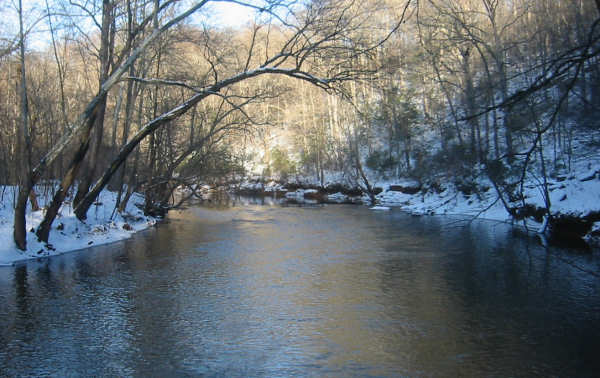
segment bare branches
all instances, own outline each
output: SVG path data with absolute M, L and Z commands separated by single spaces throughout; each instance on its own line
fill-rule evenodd
M 577 79 L 584 63 L 596 57 L 600 56 L 600 34 L 597 29 L 600 28 L 600 18 L 593 23 L 590 29 L 587 41 L 585 44 L 570 49 L 561 53 L 548 63 L 541 64 L 530 69 L 532 71 L 538 71 L 543 68 L 543 73 L 538 75 L 528 87 L 516 91 L 505 100 L 491 107 L 487 107 L 479 113 L 471 114 L 459 120 L 464 121 L 479 117 L 494 110 L 502 108 L 508 108 L 524 100 L 533 94 L 556 83 L 558 81 L 573 74 L 573 78 Z M 571 82 L 571 87 L 575 84 Z
M 157 85 L 172 86 L 181 87 L 192 91 L 197 93 L 201 91 L 201 89 L 198 89 L 183 82 L 179 81 L 163 79 L 155 78 L 151 78 L 129 77 L 130 76 L 122 78 L 123 82 L 129 80 L 136 82 L 151 85 Z
M 230 1 L 254 10 L 258 13 L 256 24 L 233 36 L 221 30 L 199 29 L 189 26 L 174 27 L 205 6 L 210 0 L 195 1 L 180 13 L 173 16 L 169 9 L 175 12 L 178 0 L 118 1 L 91 3 L 69 0 L 66 4 L 92 23 L 91 29 L 100 28 L 100 51 L 94 52 L 97 37 L 80 29 L 81 38 L 91 49 L 81 53 L 87 58 L 95 55 L 102 63 L 98 93 L 83 108 L 73 125 L 64 128 L 69 131 L 53 142 L 31 174 L 31 182 L 36 183 L 49 166 L 70 147 L 74 147 L 80 165 L 86 155 L 93 126 L 100 123 L 106 106 L 112 106 L 111 89 L 122 80 L 152 86 L 152 116 L 143 113 L 147 106 L 140 97 L 138 130 L 122 147 L 111 164 L 88 194 L 76 207 L 77 216 L 84 219 L 87 207 L 116 171 L 146 137 L 152 135 L 149 149 L 163 148 L 165 156 L 172 157 L 181 151 L 174 141 L 186 132 L 171 126 L 188 111 L 209 98 L 220 99 L 220 105 L 213 109 L 212 121 L 202 125 L 204 136 L 196 137 L 199 142 L 211 134 L 214 141 L 222 141 L 214 135 L 248 130 L 248 125 L 265 125 L 271 122 L 248 110 L 251 105 L 276 98 L 276 85 L 267 82 L 250 89 L 259 81 L 255 78 L 278 76 L 302 81 L 327 91 L 340 90 L 342 83 L 373 76 L 375 69 L 368 69 L 368 62 L 375 52 L 397 32 L 409 13 L 412 0 L 401 3 L 399 19 L 391 21 L 389 13 L 383 31 L 372 18 L 372 12 L 382 10 L 366 7 L 355 0 L 331 0 L 311 2 L 270 1 L 261 6 L 239 0 Z M 161 64 L 152 77 L 146 77 L 147 61 L 164 57 L 170 61 Z M 120 109 L 115 107 L 113 135 L 119 127 Z M 69 178 L 63 189 L 67 189 L 76 178 L 77 170 L 69 170 Z M 132 103 L 125 116 L 127 125 L 132 124 Z M 58 42 L 53 40 L 54 56 L 58 60 Z M 96 65 L 94 59 L 89 59 L 84 68 Z M 55 27 L 53 18 L 50 22 L 53 35 Z M 64 72 L 59 71 L 60 81 L 64 81 Z M 132 70 L 137 61 L 140 69 Z M 159 146 L 163 139 L 167 146 Z M 95 145 L 101 146 L 99 138 Z M 153 161 L 150 165 L 162 164 Z

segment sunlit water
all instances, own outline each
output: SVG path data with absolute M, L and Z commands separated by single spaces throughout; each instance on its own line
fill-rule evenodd
M 597 255 L 578 255 L 563 250 L 545 249 L 524 235 L 516 235 L 505 225 L 482 221 L 468 224 L 444 217 L 412 217 L 399 211 L 377 212 L 351 205 L 289 206 L 240 205 L 216 208 L 200 207 L 169 214 L 168 222 L 121 243 L 0 270 L 0 375 L 105 376 L 292 376 L 592 376 L 600 371 L 600 277 L 600 266 Z

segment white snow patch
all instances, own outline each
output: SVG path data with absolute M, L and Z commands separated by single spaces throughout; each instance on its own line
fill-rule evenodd
M 304 190 L 300 189 L 298 189 L 298 190 L 285 193 L 285 197 L 288 198 L 293 199 L 304 198 Z
M 338 193 L 328 194 L 327 196 L 327 200 L 331 202 L 337 202 L 339 203 L 348 201 L 348 196 L 344 195 L 343 193 L 337 192 Z
M 34 212 L 28 211 L 26 216 L 27 234 L 27 251 L 22 251 L 17 248 L 13 240 L 13 226 L 14 212 L 12 204 L 12 196 L 5 195 L 4 203 L 0 203 L 0 266 L 10 266 L 17 262 L 42 257 L 55 255 L 130 238 L 133 233 L 149 228 L 157 222 L 154 218 L 145 216 L 141 210 L 134 205 L 143 203 L 144 198 L 137 193 L 132 196 L 125 211 L 122 215 L 116 212 L 111 220 L 116 201 L 116 192 L 103 191 L 96 202 L 88 212 L 88 218 L 84 224 L 76 218 L 70 203 L 65 203 L 61 208 L 59 214 L 53 223 L 49 239 L 50 248 L 37 240 L 35 234 L 29 231 L 36 228 L 42 220 L 44 215 L 43 210 Z M 40 206 L 44 205 L 45 199 L 39 196 Z M 16 190 L 13 186 L 7 190 Z

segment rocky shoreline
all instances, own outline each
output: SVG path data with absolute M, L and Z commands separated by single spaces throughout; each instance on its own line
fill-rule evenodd
M 295 203 L 359 204 L 385 206 L 401 209 L 415 215 L 460 215 L 469 218 L 488 219 L 511 223 L 537 233 L 543 238 L 560 245 L 591 250 L 600 247 L 600 212 L 591 208 L 589 211 L 553 211 L 551 217 L 545 218 L 546 211 L 535 199 L 525 204 L 514 202 L 511 214 L 503 207 L 492 189 L 485 187 L 474 190 L 470 188 L 456 188 L 451 185 L 443 186 L 439 184 L 424 184 L 414 180 L 401 180 L 393 182 L 377 183 L 373 185 L 376 202 L 372 203 L 364 190 L 356 186 L 332 183 L 322 186 L 308 183 L 255 179 L 247 179 L 242 181 L 219 186 L 204 185 L 199 190 L 206 197 L 217 191 L 224 191 L 238 196 L 269 197 Z

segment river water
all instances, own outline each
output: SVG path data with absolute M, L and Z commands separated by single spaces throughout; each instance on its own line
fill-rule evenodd
M 248 205 L 197 207 L 169 214 L 167 222 L 123 242 L 0 270 L 0 376 L 50 375 L 55 376 L 196 376 L 200 375 L 253 376 L 591 376 L 600 372 L 600 263 L 597 256 L 544 247 L 502 224 L 483 221 L 468 223 L 445 217 L 414 217 L 396 210 L 378 212 L 352 205 L 282 206 Z

